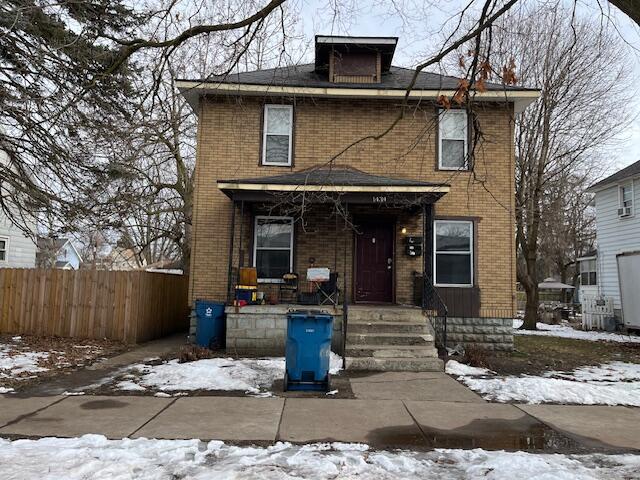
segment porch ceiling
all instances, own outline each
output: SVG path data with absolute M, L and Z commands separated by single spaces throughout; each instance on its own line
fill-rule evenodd
M 345 202 L 356 203 L 388 204 L 397 203 L 432 203 L 448 192 L 450 188 L 448 184 L 396 178 L 369 174 L 355 169 L 337 168 L 315 168 L 282 175 L 255 178 L 228 180 L 217 180 L 218 188 L 233 200 L 264 201 L 272 201 L 288 197 L 294 201 L 297 195 L 304 196 L 305 200 L 319 203 L 333 201 L 336 197 Z

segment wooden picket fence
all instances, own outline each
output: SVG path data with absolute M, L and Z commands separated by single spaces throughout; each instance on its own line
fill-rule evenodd
M 131 343 L 136 343 L 161 337 L 188 328 L 188 276 L 138 271 L 64 270 L 52 269 L 0 269 L 0 333 L 26 334 L 99 339 L 105 338 Z

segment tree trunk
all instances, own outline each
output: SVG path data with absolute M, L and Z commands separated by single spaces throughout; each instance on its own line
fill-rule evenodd
M 526 256 L 527 260 L 526 262 L 527 268 L 526 277 L 524 282 L 522 282 L 526 295 L 525 315 L 523 324 L 519 329 L 528 330 L 536 330 L 537 328 L 539 297 L 539 292 L 537 280 L 537 274 L 536 251 L 532 252 L 527 252 Z

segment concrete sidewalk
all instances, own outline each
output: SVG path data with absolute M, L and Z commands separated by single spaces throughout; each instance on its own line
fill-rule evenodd
M 462 448 L 511 449 L 570 452 L 640 450 L 640 409 L 620 407 L 542 405 L 531 406 L 469 402 L 451 402 L 416 400 L 303 398 L 195 397 L 162 398 L 142 396 L 55 396 L 22 398 L 11 396 L 0 396 L 0 436 L 13 438 L 55 436 L 72 437 L 90 433 L 102 434 L 110 438 L 137 437 L 176 439 L 199 438 L 203 440 L 218 439 L 234 443 L 254 443 L 261 444 L 283 441 L 302 443 L 325 441 L 362 442 L 377 448 L 401 448 L 424 449 L 439 447 Z

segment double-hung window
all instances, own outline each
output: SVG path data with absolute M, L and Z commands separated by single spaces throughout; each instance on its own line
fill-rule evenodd
M 580 277 L 582 286 L 593 286 L 597 284 L 596 259 L 589 259 L 580 261 Z
M 434 226 L 434 260 L 435 284 L 441 286 L 462 286 L 466 287 L 473 286 L 473 222 L 465 221 L 437 220 Z
M 618 213 L 621 217 L 633 215 L 633 187 L 632 183 L 627 183 L 619 187 L 619 209 Z
M 262 160 L 262 165 L 289 166 L 292 164 L 292 138 L 293 116 L 293 107 L 290 105 L 265 105 L 264 110 L 263 143 Z
M 4 237 L 0 237 L 0 262 L 2 262 L 7 261 L 8 251 L 8 238 Z
M 468 127 L 467 114 L 466 110 L 458 109 L 451 109 L 445 110 L 443 109 L 439 111 L 438 152 L 438 165 L 439 169 L 448 170 L 467 170 L 469 167 L 467 155 L 468 147 Z
M 285 274 L 292 271 L 293 257 L 293 218 L 287 217 L 256 216 L 255 220 L 254 239 L 254 265 L 257 269 L 257 276 L 260 281 L 280 282 Z

